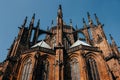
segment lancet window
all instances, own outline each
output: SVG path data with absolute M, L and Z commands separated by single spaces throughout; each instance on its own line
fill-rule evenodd
M 71 71 L 71 80 L 80 80 L 80 68 L 78 60 L 75 58 L 73 58 L 70 63 Z
M 31 72 L 32 72 L 32 60 L 31 59 L 27 59 L 24 64 L 22 69 L 24 69 L 22 71 L 21 80 L 29 80 Z
M 89 58 L 87 61 L 87 65 L 88 71 L 89 80 L 100 80 L 99 74 L 96 62 L 93 58 Z

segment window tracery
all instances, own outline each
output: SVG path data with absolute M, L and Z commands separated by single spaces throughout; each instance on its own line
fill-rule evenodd
M 78 60 L 75 58 L 74 58 L 69 62 L 67 63 L 66 68 L 65 76 L 65 80 L 80 80 L 80 69 Z
M 99 76 L 99 72 L 98 71 L 96 62 L 93 58 L 89 58 L 87 61 L 87 65 L 88 71 L 89 80 L 100 80 Z
M 80 80 L 80 70 L 78 60 L 75 58 L 73 58 L 70 63 L 71 71 L 71 80 Z
M 31 59 L 27 59 L 24 64 L 23 67 L 21 78 L 21 80 L 29 80 L 32 69 L 32 60 Z

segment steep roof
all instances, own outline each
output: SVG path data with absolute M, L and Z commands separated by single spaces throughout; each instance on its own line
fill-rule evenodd
M 70 48 L 80 45 L 90 46 L 92 46 L 80 40 L 77 40 L 75 43 L 74 42 Z
M 32 46 L 32 48 L 37 47 L 37 46 L 46 48 L 51 49 L 51 48 L 47 43 L 42 40 L 43 41 L 41 41 L 36 44 Z

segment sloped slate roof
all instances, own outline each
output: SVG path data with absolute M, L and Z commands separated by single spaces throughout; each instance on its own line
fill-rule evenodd
M 77 40 L 75 43 L 74 42 L 70 48 L 80 45 L 90 46 L 92 46 L 80 40 Z
M 32 46 L 32 48 L 39 46 L 42 47 L 46 48 L 51 49 L 51 48 L 47 43 L 42 40 L 43 41 L 41 41 L 38 43 Z

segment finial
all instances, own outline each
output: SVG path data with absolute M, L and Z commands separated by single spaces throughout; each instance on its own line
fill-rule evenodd
M 90 19 L 90 15 L 88 11 L 87 13 L 88 19 Z
M 87 27 L 84 17 L 83 20 L 84 28 L 86 28 Z
M 84 17 L 83 19 L 83 23 L 86 23 Z
M 70 19 L 70 23 L 72 23 L 72 19 Z
M 78 28 L 76 23 L 76 27 L 75 25 L 77 31 Z
M 32 17 L 32 19 L 35 19 L 35 12 Z
M 100 23 L 98 18 L 96 14 L 96 12 L 94 15 L 97 23 L 99 26 Z
M 115 46 L 116 46 L 116 43 L 110 33 L 109 35 L 112 42 L 112 45 Z
M 89 24 L 92 24 L 92 20 L 91 20 L 89 12 L 87 12 L 88 20 L 89 20 Z
M 59 5 L 58 14 L 58 16 L 62 18 L 63 17 L 62 12 L 62 7 L 63 6 Z
M 34 22 L 35 16 L 35 12 L 32 17 L 31 23 L 33 24 Z
M 49 26 L 47 26 L 47 31 L 49 31 Z
M 28 19 L 27 15 L 24 21 L 23 26 L 25 26 L 27 21 L 27 17 Z
M 52 19 L 51 26 L 55 25 L 54 24 L 54 21 Z
M 113 40 L 113 36 L 112 38 L 111 34 L 109 34 L 111 40 Z
M 72 26 L 72 19 L 70 19 L 70 26 Z
M 59 5 L 59 9 L 62 9 L 61 4 Z
M 14 43 L 16 40 L 16 36 L 14 39 Z
M 37 27 L 39 27 L 40 23 L 40 18 L 37 23 Z

